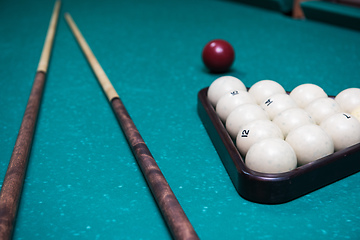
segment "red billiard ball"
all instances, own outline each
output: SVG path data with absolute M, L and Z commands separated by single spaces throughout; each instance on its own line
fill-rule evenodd
M 203 50 L 202 54 L 202 58 L 205 65 L 211 72 L 218 73 L 222 73 L 228 71 L 233 63 L 235 58 L 235 53 L 233 48 L 230 43 L 224 40 L 218 39 L 214 40 L 213 40 L 206 44 Z

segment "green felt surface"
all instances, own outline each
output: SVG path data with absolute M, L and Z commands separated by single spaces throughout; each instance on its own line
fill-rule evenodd
M 290 13 L 292 10 L 293 4 L 293 0 L 233 0 L 233 1 L 247 4 L 258 7 L 267 9 L 281 12 L 286 13 Z
M 330 95 L 335 95 L 343 89 L 360 86 L 360 32 L 311 21 L 296 21 L 280 13 L 257 8 L 231 1 L 201 0 L 186 0 L 82 1 L 63 1 L 56 38 L 17 221 L 14 239 L 169 239 L 170 235 L 158 209 L 105 97 L 63 18 L 63 13 L 70 12 L 121 97 L 134 121 L 200 238 L 209 239 L 355 239 L 360 236 L 360 196 L 359 173 L 288 203 L 279 205 L 262 205 L 246 201 L 237 194 L 196 112 L 197 92 L 221 75 L 208 74 L 201 61 L 201 52 L 204 45 L 212 39 L 221 38 L 230 41 L 236 52 L 236 59 L 230 75 L 239 77 L 248 87 L 262 79 L 274 79 L 290 91 L 299 84 L 310 82 L 321 86 Z M 2 0 L 0 4 L 0 100 L 0 185 L 3 180 L 31 88 L 54 2 L 50 1 Z
M 301 3 L 301 8 L 302 8 L 306 18 L 309 19 L 323 22 L 343 27 L 352 28 L 350 29 L 360 30 L 360 8 L 346 5 L 338 4 L 330 2 L 324 1 L 306 1 Z

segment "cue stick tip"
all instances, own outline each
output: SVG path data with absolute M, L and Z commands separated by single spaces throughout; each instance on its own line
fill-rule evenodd
M 67 22 L 70 26 L 73 24 L 74 24 L 74 22 L 69 12 L 65 12 L 64 15 L 64 17 Z

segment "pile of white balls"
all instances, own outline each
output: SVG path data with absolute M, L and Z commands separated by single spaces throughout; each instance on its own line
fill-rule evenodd
M 309 163 L 338 151 L 354 145 L 360 142 L 360 88 L 350 88 L 342 91 L 334 98 L 330 98 L 321 87 L 313 84 L 303 84 L 296 87 L 288 94 L 280 84 L 271 80 L 263 80 L 256 83 L 248 90 L 240 79 L 230 76 L 224 76 L 215 80 L 208 89 L 208 99 L 215 109 L 219 117 L 225 125 L 226 129 L 235 142 L 238 149 L 245 158 L 245 165 L 255 171 L 267 173 L 278 173 L 290 171 L 299 166 Z

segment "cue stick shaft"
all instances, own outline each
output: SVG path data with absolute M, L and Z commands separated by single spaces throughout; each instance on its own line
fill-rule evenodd
M 58 0 L 55 4 L 52 16 L 50 22 L 47 34 L 45 40 L 38 67 L 37 71 L 41 71 L 45 73 L 47 72 L 50 57 L 52 48 L 58 20 L 59 13 L 61 2 L 62 1 Z
M 113 110 L 139 165 L 142 172 L 155 199 L 163 216 L 174 239 L 199 239 L 195 231 L 170 187 L 140 134 L 122 102 L 111 83 L 107 77 L 75 23 L 69 14 L 65 13 L 65 17 L 75 37 L 84 53 L 99 81 L 112 106 Z M 99 79 L 100 75 L 103 79 Z
M 57 1 L 54 7 L 50 23 L 37 70 L 32 88 L 17 138 L 12 155 L 10 159 L 8 167 L 0 193 L 0 239 L 4 240 L 12 238 L 15 223 L 22 190 L 27 168 L 34 134 L 37 120 L 38 113 L 40 108 L 42 96 L 46 79 L 46 74 L 54 37 L 61 3 Z

